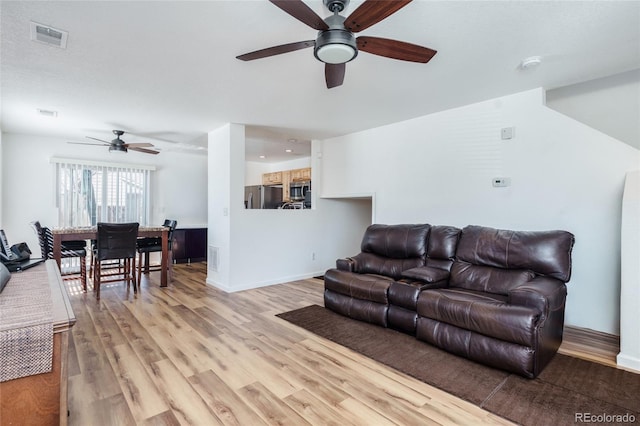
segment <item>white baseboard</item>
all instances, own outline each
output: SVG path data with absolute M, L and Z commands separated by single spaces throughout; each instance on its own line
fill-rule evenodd
M 228 293 L 230 293 L 247 290 L 280 284 L 287 283 L 294 281 L 308 279 L 318 276 L 324 275 L 325 270 L 317 272 L 294 276 L 290 276 L 259 282 L 248 283 L 237 286 L 232 286 L 224 285 L 209 278 L 206 279 L 206 284 L 210 285 Z
M 616 361 L 617 359 L 617 365 L 622 368 L 636 371 L 640 373 L 640 358 L 627 355 L 621 352 L 617 356 Z

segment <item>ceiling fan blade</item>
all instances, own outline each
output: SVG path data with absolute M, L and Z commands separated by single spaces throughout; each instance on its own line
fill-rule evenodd
M 273 56 L 298 50 L 314 46 L 315 44 L 315 40 L 308 40 L 306 41 L 296 42 L 272 47 L 259 50 L 241 55 L 236 57 L 236 58 L 244 61 L 248 61 Z
M 333 64 L 325 63 L 325 76 L 327 87 L 328 89 L 342 85 L 344 80 L 346 65 L 345 63 L 337 64 Z
M 353 32 L 359 32 L 381 21 L 405 6 L 413 0 L 388 0 L 384 1 L 376 0 L 367 0 L 348 16 L 344 22 L 344 26 L 349 30 Z
M 107 143 L 105 144 L 87 143 L 81 142 L 75 142 L 69 141 L 66 143 L 72 144 L 76 144 L 94 146 L 108 146 L 111 145 Z
M 138 147 L 133 147 L 129 146 L 128 149 L 129 150 L 136 151 L 144 153 L 153 154 L 160 154 L 158 153 L 160 152 Z
M 154 145 L 150 143 L 125 143 L 124 146 L 128 148 L 141 147 L 153 147 Z
M 288 14 L 314 29 L 319 30 L 328 30 L 329 27 L 320 16 L 319 16 L 301 0 L 271 0 L 269 1 Z
M 94 140 L 105 143 L 106 144 L 110 145 L 111 143 L 108 141 L 107 141 L 100 139 L 92 137 L 86 136 L 86 138 Z
M 358 49 L 369 53 L 394 59 L 413 62 L 426 63 L 437 53 L 437 51 L 417 45 L 400 41 L 375 37 L 362 36 L 357 38 L 357 45 Z

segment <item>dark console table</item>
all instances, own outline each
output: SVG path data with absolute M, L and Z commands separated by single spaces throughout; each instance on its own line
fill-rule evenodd
M 207 261 L 207 228 L 177 228 L 173 234 L 173 242 L 172 248 L 173 258 L 175 263 L 186 263 Z

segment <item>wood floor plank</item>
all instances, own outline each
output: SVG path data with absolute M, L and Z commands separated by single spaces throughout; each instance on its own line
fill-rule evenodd
M 173 413 L 172 411 L 166 411 L 155 416 L 146 419 L 143 423 L 139 423 L 145 426 L 180 426 L 180 423 Z
M 221 420 L 209 408 L 187 379 L 173 364 L 169 359 L 152 363 L 153 374 L 152 378 L 157 388 L 164 394 L 164 398 L 168 401 L 174 415 L 182 425 L 222 425 Z
M 346 419 L 342 412 L 337 411 L 335 407 L 325 404 L 308 391 L 302 389 L 284 398 L 284 402 L 288 405 L 302 417 L 312 424 L 316 425 L 339 426 L 354 424 Z
M 256 382 L 239 390 L 240 395 L 252 406 L 260 417 L 269 425 L 312 425 L 307 421 L 278 397 L 270 392 L 267 388 L 260 383 Z
M 169 410 L 169 406 L 165 402 L 160 392 L 158 391 L 138 357 L 128 343 L 105 348 L 111 362 L 124 396 L 132 415 L 137 422 L 141 422 L 148 418 L 150 418 Z
M 236 426 L 266 424 L 239 396 L 234 389 L 231 388 L 211 370 L 206 371 L 189 377 L 189 380 L 195 389 L 210 408 L 220 419 L 225 425 Z
M 166 357 L 161 347 L 151 338 L 146 330 L 129 310 L 120 302 L 114 299 L 107 299 L 103 298 L 102 301 L 109 310 L 117 324 L 129 343 L 133 348 L 141 359 L 142 359 L 148 364 L 165 359 Z
M 127 426 L 136 424 L 135 420 L 131 414 L 123 394 L 118 394 L 111 397 L 99 400 L 92 403 L 89 408 L 94 413 L 91 419 L 90 418 L 86 424 L 92 425 L 95 424 L 121 426 Z

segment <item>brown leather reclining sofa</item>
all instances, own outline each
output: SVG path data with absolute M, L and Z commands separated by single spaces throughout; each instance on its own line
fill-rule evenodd
M 562 340 L 567 282 L 570 278 L 574 235 L 565 231 L 509 231 L 477 226 L 467 226 L 461 230 L 455 227 L 420 224 L 381 225 L 376 223 L 366 230 L 359 255 L 337 260 L 336 267 L 325 272 L 325 307 L 348 317 L 399 330 L 414 335 L 419 339 L 458 355 L 530 378 L 536 377 L 556 353 Z

